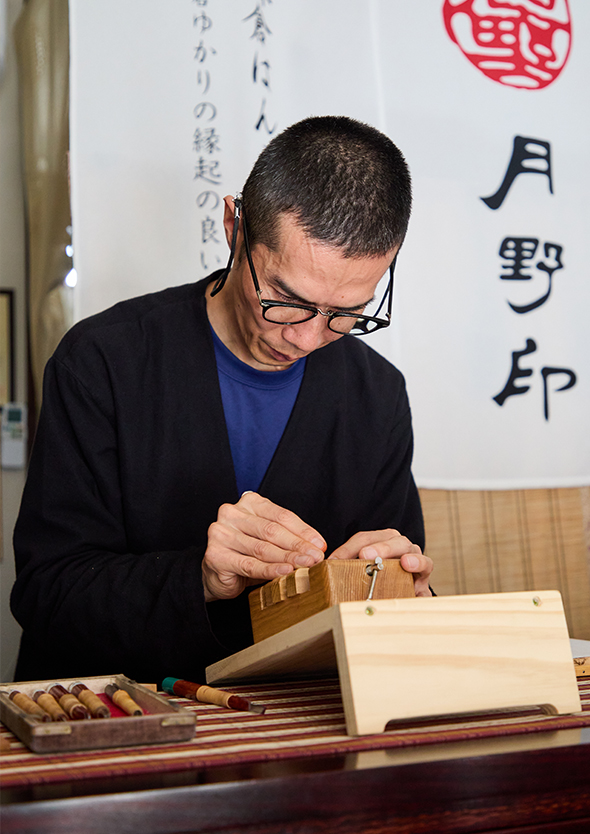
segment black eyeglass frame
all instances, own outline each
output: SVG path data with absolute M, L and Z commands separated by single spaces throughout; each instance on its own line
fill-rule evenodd
M 397 259 L 397 252 L 389 268 L 389 281 L 382 300 L 374 316 L 366 316 L 361 314 L 342 312 L 325 312 L 314 306 L 289 302 L 273 301 L 263 298 L 253 262 L 248 238 L 247 225 L 241 195 L 237 195 L 234 200 L 234 224 L 232 232 L 232 241 L 229 259 L 226 268 L 211 292 L 212 296 L 218 293 L 223 287 L 230 271 L 234 256 L 240 217 L 242 218 L 242 226 L 247 260 L 259 303 L 262 309 L 263 318 L 271 323 L 282 324 L 289 326 L 295 326 L 310 320 L 319 314 L 326 318 L 328 327 L 333 332 L 343 335 L 350 334 L 362 336 L 390 326 L 393 296 L 394 272 Z M 267 317 L 267 312 L 275 307 L 294 308 L 306 311 L 311 315 L 293 322 L 274 322 Z M 356 320 L 349 331 L 342 332 L 332 327 L 332 323 L 335 318 L 350 318 Z M 379 318 L 380 313 L 387 299 L 387 306 L 386 318 Z

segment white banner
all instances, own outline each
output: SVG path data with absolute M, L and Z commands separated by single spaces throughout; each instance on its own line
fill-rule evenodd
M 590 6 L 583 0 L 505 0 L 491 5 L 485 0 L 322 0 L 126 0 L 71 0 L 71 88 L 72 192 L 78 316 L 89 315 L 123 298 L 198 279 L 224 264 L 228 254 L 221 228 L 222 196 L 239 191 L 256 156 L 272 135 L 306 115 L 346 114 L 384 129 L 405 154 L 413 174 L 416 207 L 396 271 L 395 325 L 373 337 L 373 345 L 402 369 L 408 381 L 416 434 L 415 475 L 420 486 L 477 489 L 572 486 L 590 483 L 590 315 L 590 283 L 583 248 L 588 233 L 590 178 L 586 147 L 590 124 L 586 85 L 590 72 Z

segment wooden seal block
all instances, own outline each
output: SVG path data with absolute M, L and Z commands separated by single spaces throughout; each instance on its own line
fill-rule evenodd
M 367 571 L 367 567 L 371 568 L 373 563 L 362 560 L 326 560 L 311 568 L 300 568 L 289 574 L 272 581 L 250 593 L 249 600 L 254 642 L 258 642 L 318 612 L 342 602 L 367 600 L 372 582 L 372 577 Z M 414 597 L 413 576 L 402 569 L 399 560 L 384 560 L 374 583 L 372 598 L 376 600 Z

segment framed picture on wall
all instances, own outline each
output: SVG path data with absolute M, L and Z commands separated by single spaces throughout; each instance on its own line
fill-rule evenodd
M 14 291 L 10 289 L 0 289 L 0 409 L 6 402 L 12 402 L 14 398 Z

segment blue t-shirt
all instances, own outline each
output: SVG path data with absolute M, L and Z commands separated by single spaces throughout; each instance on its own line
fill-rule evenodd
M 216 360 L 223 404 L 239 495 L 248 490 L 257 491 L 271 461 L 288 421 L 299 391 L 305 368 L 305 358 L 299 360 L 285 371 L 260 371 L 242 362 L 226 347 L 212 329 Z

